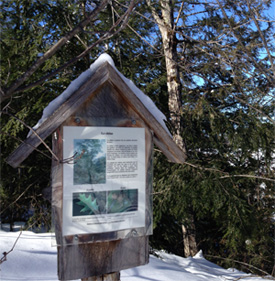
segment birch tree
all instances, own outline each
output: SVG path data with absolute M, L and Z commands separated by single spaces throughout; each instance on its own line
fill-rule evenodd
M 153 5 L 151 1 L 147 0 L 147 5 L 151 8 L 152 14 L 159 28 L 161 35 L 163 47 L 163 54 L 165 58 L 166 65 L 167 85 L 168 97 L 169 95 L 168 104 L 170 121 L 172 125 L 173 134 L 173 138 L 180 148 L 186 152 L 185 145 L 182 136 L 183 130 L 182 121 L 182 85 L 180 79 L 180 74 L 178 54 L 178 44 L 179 42 L 176 35 L 177 30 L 176 29 L 180 16 L 183 5 L 181 6 L 176 19 L 174 17 L 174 8 L 173 1 L 159 1 L 158 5 Z M 195 227 L 192 215 L 189 213 L 188 224 L 182 224 L 183 239 L 184 247 L 184 253 L 186 257 L 195 255 L 198 251 L 195 236 Z

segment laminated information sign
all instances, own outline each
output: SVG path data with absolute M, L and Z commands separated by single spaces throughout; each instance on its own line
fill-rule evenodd
M 145 227 L 145 132 L 144 128 L 108 127 L 86 127 L 64 126 L 63 137 L 63 155 L 64 159 L 68 159 L 73 158 L 73 162 L 66 162 L 63 166 L 63 236 L 81 234 L 90 234 L 116 231 L 134 228 Z

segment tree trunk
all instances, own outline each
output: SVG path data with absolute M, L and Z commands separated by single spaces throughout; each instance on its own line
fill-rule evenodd
M 187 224 L 182 224 L 182 228 L 184 247 L 184 253 L 185 257 L 194 256 L 198 252 L 196 240 L 196 232 L 195 225 L 193 220 L 192 220 Z M 190 213 L 189 218 L 193 219 L 193 215 L 191 214 Z
M 186 153 L 186 149 L 182 136 L 183 127 L 182 124 L 182 85 L 180 79 L 180 73 L 178 65 L 177 45 L 178 43 L 175 33 L 174 12 L 173 5 L 171 0 L 160 0 L 161 10 L 161 18 L 152 5 L 150 0 L 147 0 L 147 4 L 151 7 L 153 16 L 158 25 L 161 33 L 167 73 L 167 84 L 169 99 L 168 104 L 169 102 L 170 121 L 173 127 L 173 137 L 178 146 Z M 194 217 L 191 213 L 188 218 L 189 223 L 185 225 L 182 225 L 184 248 L 184 254 L 186 257 L 195 255 L 197 252 L 197 246 L 195 236 L 195 230 Z
M 163 47 L 166 65 L 167 77 L 167 83 L 169 99 L 168 103 L 170 115 L 170 120 L 173 126 L 173 136 L 175 141 L 181 149 L 185 151 L 185 146 L 182 137 L 182 118 L 181 114 L 182 110 L 182 86 L 180 80 L 180 76 L 178 64 L 177 47 L 177 41 L 174 30 L 174 19 L 172 5 L 171 1 L 160 1 L 162 9 L 162 20 L 156 13 L 154 16 L 157 22 L 162 36 Z M 156 18 L 158 16 L 158 21 Z

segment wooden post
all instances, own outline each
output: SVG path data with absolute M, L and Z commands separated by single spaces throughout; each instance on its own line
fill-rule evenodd
M 55 221 L 55 229 L 58 246 L 58 274 L 60 280 L 69 280 L 81 278 L 84 281 L 120 281 L 120 275 L 119 271 L 125 269 L 145 264 L 149 262 L 149 235 L 139 236 L 131 235 L 122 239 L 114 239 L 110 235 L 113 233 L 101 233 L 97 234 L 97 242 L 85 243 L 90 241 L 90 236 L 86 234 L 75 236 L 62 237 L 62 224 L 63 164 L 57 162 L 53 160 L 52 171 L 53 212 Z M 151 213 L 149 211 L 151 203 L 150 199 L 152 179 L 151 173 L 152 167 L 152 150 L 153 144 L 151 131 L 139 117 L 137 113 L 125 102 L 117 92 L 109 83 L 100 88 L 99 92 L 90 99 L 65 121 L 53 135 L 53 151 L 58 155 L 59 159 L 63 159 L 63 126 L 96 126 L 119 127 L 128 127 L 145 128 L 145 141 L 146 145 L 145 150 L 146 191 L 147 197 L 146 224 L 149 229 L 152 223 Z M 104 239 L 109 235 L 109 239 Z
M 114 273 L 106 274 L 99 276 L 92 277 L 86 278 L 82 278 L 81 281 L 120 281 L 120 272 L 116 272 Z

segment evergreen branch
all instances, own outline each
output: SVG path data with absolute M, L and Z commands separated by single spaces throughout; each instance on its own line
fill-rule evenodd
M 171 186 L 169 187 L 168 187 L 161 191 L 152 192 L 151 195 L 157 195 L 165 193 L 170 192 L 171 188 L 173 187 Z
M 109 39 L 117 34 L 122 30 L 124 29 L 128 21 L 131 12 L 140 0 L 134 1 L 136 0 L 132 0 L 128 8 L 128 9 L 116 22 L 107 32 L 94 43 L 87 48 L 80 54 L 58 68 L 52 72 L 44 76 L 35 82 L 25 86 L 17 89 L 14 93 L 15 94 L 19 92 L 25 91 L 39 85 L 45 81 L 46 80 L 54 76 L 69 66 L 72 65 L 85 56 L 96 46 L 102 42 Z M 121 22 L 123 22 L 122 23 L 119 29 L 115 30 L 116 28 Z
M 274 124 L 275 124 L 275 121 L 269 116 L 262 111 L 258 109 L 254 106 L 253 106 L 249 103 L 238 97 L 232 93 L 231 93 L 234 98 L 235 98 L 249 107 L 253 109 L 259 113 L 264 116 L 270 121 Z
M 241 84 L 238 78 L 238 76 L 234 71 L 234 66 L 230 59 L 228 57 L 228 60 L 224 60 L 224 59 L 219 57 L 219 58 L 212 54 L 208 52 L 204 49 L 199 47 L 200 46 L 194 45 L 196 46 L 194 47 L 203 52 L 217 60 L 224 62 L 225 64 L 229 64 L 233 70 L 232 71 L 231 73 L 233 74 L 234 80 L 237 84 L 240 92 L 242 92 L 244 94 L 242 90 Z M 264 116 L 273 123 L 274 123 L 274 121 L 271 117 L 266 114 L 261 110 L 252 105 L 244 100 L 238 97 L 231 92 L 228 92 L 228 94 L 232 95 L 238 100 L 242 103 L 253 109 L 259 113 Z M 212 81 L 213 80 L 208 79 L 197 73 L 196 75 L 209 82 L 209 83 L 214 85 L 218 87 L 219 88 L 230 87 L 234 85 L 232 83 L 223 85 L 221 85 Z M 209 42 L 204 43 L 207 45 L 209 43 L 216 43 L 217 45 L 217 42 L 213 41 Z M 181 68 L 186 69 L 186 67 L 181 65 L 178 66 Z M 201 41 L 201 40 L 197 42 L 203 43 L 205 42 Z M 248 78 L 244 81 L 249 81 L 250 79 Z M 247 68 L 247 73 L 249 72 Z M 246 65 L 243 66 L 246 68 Z M 190 40 L 192 39 L 191 37 Z
M 236 99 L 245 104 L 259 113 L 264 116 L 273 123 L 274 123 L 274 120 L 269 116 L 264 113 L 264 112 L 248 103 L 242 99 L 238 97 L 231 92 L 228 92 L 229 94 L 234 96 Z M 128 24 L 127 25 L 136 35 L 153 49 L 157 52 L 163 56 L 163 54 L 158 49 L 153 46 L 144 38 Z M 230 84 L 221 85 L 216 83 L 209 79 L 208 79 L 201 75 L 197 73 L 196 74 L 196 75 L 216 86 L 218 88 L 223 88 L 226 90 L 227 87 L 231 87 L 233 84 L 230 83 Z M 186 70 L 187 70 L 187 68 L 179 63 L 177 61 L 178 66 L 183 69 Z M 211 56 L 213 56 L 203 49 L 199 48 L 197 49 L 199 49 Z M 173 60 L 172 58 L 169 58 L 166 56 L 168 59 Z M 220 58 L 219 58 L 219 60 L 224 60 Z M 188 68 L 188 72 L 190 73 L 190 71 Z
M 223 52 L 221 56 L 219 57 L 207 51 L 206 49 L 199 47 L 199 44 L 197 44 L 193 46 L 195 47 L 195 48 L 209 56 L 211 58 L 220 62 L 222 62 L 226 65 L 228 65 L 233 69 L 236 67 L 232 61 L 230 57 L 229 58 L 226 52 Z M 222 45 L 220 44 L 218 39 L 215 41 L 211 40 L 209 41 L 198 40 L 197 42 L 205 46 L 206 46 L 209 44 L 216 44 L 220 49 L 221 50 L 226 47 L 231 47 L 228 45 Z M 244 64 L 241 66 L 244 67 L 246 70 L 247 71 L 243 73 L 249 74 L 247 75 L 251 76 L 251 77 L 244 80 L 244 82 L 249 82 L 249 80 L 257 77 L 255 74 L 253 77 L 252 75 L 248 68 L 248 65 Z M 207 80 L 212 84 L 214 84 L 211 80 Z M 193 39 L 188 37 L 190 41 L 191 40 Z M 258 89 L 258 90 L 262 92 L 261 89 Z M 236 73 L 232 72 L 230 72 L 234 74 Z M 201 78 L 205 79 L 206 78 L 201 77 Z M 233 76 L 236 77 L 237 77 L 237 75 Z M 238 57 L 238 53 L 236 56 Z M 224 56 L 225 58 L 225 59 L 223 58 Z M 243 59 L 243 57 L 240 58 Z M 230 83 L 229 87 L 231 85 Z
M 5 261 L 7 261 L 7 255 L 14 250 L 15 247 L 22 233 L 22 229 L 19 234 L 19 235 L 15 241 L 15 242 L 12 247 L 11 250 L 7 251 L 9 252 L 5 252 L 1 253 L 3 254 L 3 256 L 0 260 L 0 264 L 1 264 Z
M 77 33 L 82 32 L 83 28 L 91 22 L 91 20 L 95 18 L 99 12 L 105 8 L 109 1 L 108 0 L 104 0 L 89 14 L 90 15 L 81 22 L 72 30 L 64 36 L 53 46 L 41 57 L 20 77 L 8 88 L 2 93 L 1 94 L 0 99 L 1 97 L 1 102 L 12 96 L 19 87 L 48 59 L 51 57 L 64 45 L 73 37 L 77 34 Z
M 270 121 L 274 124 L 275 122 L 271 117 L 266 114 L 261 110 L 252 105 L 234 94 L 232 92 L 228 92 L 226 88 L 229 87 L 233 86 L 233 84 L 220 85 L 212 81 L 207 79 L 210 83 L 218 87 L 219 88 L 223 88 L 227 91 L 229 95 L 231 95 L 242 103 L 246 105 L 254 110 L 264 116 Z M 234 68 L 232 64 L 229 59 L 226 61 L 221 58 L 218 58 L 211 54 L 205 50 L 197 46 L 195 47 L 197 48 L 205 53 L 209 56 L 224 62 L 228 64 L 234 69 Z M 245 96 L 245 95 L 242 90 L 241 84 L 238 78 L 238 75 L 232 70 L 231 74 L 232 73 L 234 77 L 234 81 L 235 81 L 239 91 Z M 248 78 L 244 81 L 249 81 L 250 79 Z

